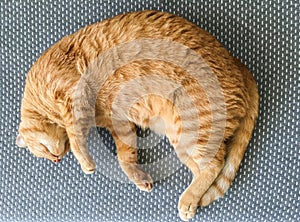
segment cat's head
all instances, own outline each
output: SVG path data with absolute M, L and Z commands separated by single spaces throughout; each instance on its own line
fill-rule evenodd
M 29 121 L 21 121 L 19 128 L 19 133 L 16 140 L 16 144 L 20 147 L 27 147 L 35 156 L 39 157 L 46 158 L 54 162 L 59 162 L 62 158 L 70 149 L 68 137 L 65 129 L 61 127 L 56 124 L 42 121 L 37 121 L 31 120 Z

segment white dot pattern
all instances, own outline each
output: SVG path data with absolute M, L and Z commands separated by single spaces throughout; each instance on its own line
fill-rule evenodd
M 178 198 L 192 179 L 191 173 L 184 166 L 177 169 L 175 173 L 157 181 L 154 190 L 150 193 L 141 192 L 132 184 L 120 182 L 127 179 L 117 167 L 116 158 L 109 158 L 108 153 L 115 157 L 115 148 L 112 138 L 107 131 L 100 129 L 91 133 L 89 139 L 89 147 L 99 167 L 94 175 L 84 175 L 73 155 L 69 154 L 57 165 L 34 157 L 25 149 L 20 149 L 15 146 L 15 139 L 20 119 L 20 105 L 27 71 L 41 53 L 61 38 L 88 24 L 114 16 L 121 13 L 146 9 L 154 9 L 171 12 L 184 17 L 205 29 L 218 38 L 229 50 L 249 67 L 258 82 L 260 97 L 260 114 L 254 134 L 237 176 L 226 196 L 208 207 L 198 210 L 197 215 L 192 221 L 300 221 L 300 196 L 299 192 L 300 174 L 299 124 L 300 120 L 300 69 L 299 65 L 300 37 L 300 10 L 299 1 L 295 0 L 229 1 L 207 0 L 158 1 L 110 0 L 106 1 L 88 0 L 60 1 L 56 0 L 1 0 L 0 5 L 0 111 L 1 122 L 0 129 L 0 221 L 62 221 L 66 222 L 93 221 L 162 221 L 180 221 L 177 212 Z M 155 162 L 170 154 L 172 149 L 166 139 L 146 131 L 138 131 L 139 159 L 141 163 Z M 159 173 L 169 172 L 176 164 L 175 160 L 156 168 L 146 169 L 159 179 Z

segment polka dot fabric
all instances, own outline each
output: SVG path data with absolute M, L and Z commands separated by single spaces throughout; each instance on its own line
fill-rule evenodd
M 34 158 L 27 150 L 16 147 L 15 140 L 20 119 L 20 104 L 23 93 L 26 73 L 41 53 L 65 35 L 72 33 L 84 26 L 126 12 L 147 9 L 154 9 L 171 12 L 186 18 L 208 31 L 219 39 L 229 50 L 249 67 L 258 83 L 260 96 L 260 114 L 254 134 L 235 180 L 225 197 L 204 208 L 198 210 L 196 217 L 191 221 L 300 221 L 300 196 L 299 192 L 300 174 L 299 124 L 300 120 L 300 76 L 299 72 L 300 30 L 300 10 L 299 1 L 278 1 L 264 0 L 260 1 L 196 0 L 172 1 L 135 1 L 131 0 L 109 1 L 84 0 L 64 1 L 50 0 L 46 1 L 34 0 L 1 0 L 0 5 L 0 111 L 1 122 L 0 129 L 0 221 L 62 221 L 66 222 L 93 221 L 141 221 L 172 222 L 180 220 L 177 214 L 177 203 L 179 196 L 189 184 L 192 178 L 191 174 L 172 154 L 172 149 L 166 139 L 147 131 L 138 131 L 139 158 L 144 167 L 153 175 L 156 181 L 154 190 L 150 193 L 141 192 L 123 175 L 116 161 L 114 143 L 108 132 L 103 129 L 92 130 L 89 137 L 89 147 L 98 165 L 97 171 L 92 175 L 84 175 L 73 155 L 69 154 L 57 165 L 46 160 Z M 162 163 L 152 168 L 150 163 L 158 160 Z

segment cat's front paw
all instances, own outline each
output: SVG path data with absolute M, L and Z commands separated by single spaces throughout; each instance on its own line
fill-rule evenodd
M 95 168 L 93 169 L 88 169 L 82 168 L 82 171 L 86 174 L 93 174 L 95 170 Z
M 195 198 L 195 197 L 192 193 L 185 191 L 180 198 L 178 205 L 178 209 L 180 218 L 184 221 L 187 221 L 191 219 L 195 216 L 198 206 L 198 198 Z
M 121 166 L 125 174 L 128 176 L 129 180 L 133 182 L 140 190 L 149 192 L 152 190 L 153 186 L 153 181 L 150 175 L 146 173 L 141 169 L 139 167 L 137 164 L 132 164 L 122 163 L 121 161 Z
M 87 164 L 81 165 L 81 167 L 82 171 L 86 174 L 90 174 L 94 173 L 94 172 L 96 168 L 96 164 L 94 162 L 90 162 Z
M 153 181 L 150 175 L 142 171 L 137 172 L 138 175 L 137 176 L 134 181 L 134 182 L 139 189 L 143 191 L 150 192 L 152 190 L 153 186 Z

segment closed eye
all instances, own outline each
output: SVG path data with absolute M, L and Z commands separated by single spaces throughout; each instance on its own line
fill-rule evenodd
M 58 156 L 52 153 L 47 147 L 47 145 L 46 147 L 43 143 L 39 143 L 40 145 L 41 148 L 42 146 L 42 150 L 39 151 L 42 152 L 45 154 L 54 158 L 57 158 Z
M 46 154 L 49 152 L 47 148 L 42 144 L 38 143 L 40 144 L 33 144 L 31 145 L 30 143 L 28 147 L 31 152 L 37 157 L 45 157 L 45 153 Z
M 38 144 L 41 146 L 38 147 L 40 151 L 45 152 L 49 152 L 48 148 L 43 144 L 41 143 Z
M 41 143 L 30 143 L 28 144 L 29 146 L 27 147 L 30 147 L 34 149 L 35 151 L 42 152 L 47 152 L 48 150 L 46 146 Z

